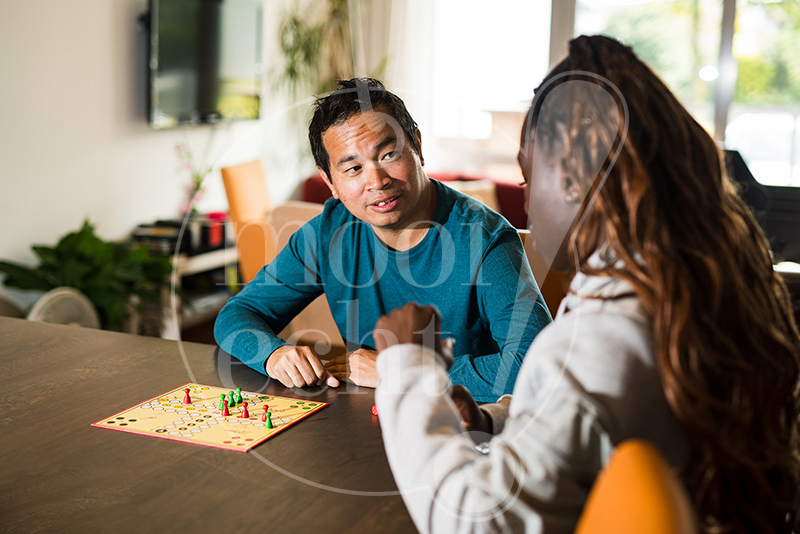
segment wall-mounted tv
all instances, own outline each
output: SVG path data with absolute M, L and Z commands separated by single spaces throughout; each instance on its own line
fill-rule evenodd
M 188 124 L 216 123 L 221 121 L 259 118 L 262 81 L 264 69 L 262 61 L 262 0 L 150 0 L 150 10 L 146 17 L 149 22 L 149 122 L 154 129 L 166 129 Z

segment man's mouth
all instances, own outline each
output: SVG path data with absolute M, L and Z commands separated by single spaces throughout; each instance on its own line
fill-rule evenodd
M 392 209 L 396 204 L 397 199 L 400 197 L 395 196 L 383 199 L 370 205 L 374 210 L 383 212 Z

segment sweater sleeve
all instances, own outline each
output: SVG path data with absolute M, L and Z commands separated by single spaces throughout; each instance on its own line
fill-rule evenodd
M 594 478 L 612 449 L 613 441 L 606 413 L 568 380 L 543 398 L 529 399 L 524 406 L 513 406 L 517 398 L 512 399 L 512 415 L 506 422 L 502 433 L 491 440 L 488 454 L 479 453 L 470 437 L 462 431 L 457 410 L 448 394 L 450 383 L 444 369 L 438 365 L 434 352 L 417 345 L 398 345 L 381 352 L 377 363 L 380 376 L 376 397 L 387 456 L 397 484 L 416 527 L 423 533 L 450 532 L 502 532 L 563 533 L 572 532 Z
M 511 393 L 525 354 L 538 333 L 552 321 L 529 265 L 517 232 L 509 227 L 499 232 L 488 244 L 483 256 L 475 284 L 481 315 L 498 347 L 498 352 L 481 355 L 458 355 L 449 374 L 454 382 L 465 385 L 479 402 L 494 402 L 502 395 Z
M 266 374 L 266 362 L 273 351 L 287 343 L 276 336 L 298 313 L 324 291 L 317 270 L 317 241 L 319 234 L 319 216 L 293 234 L 288 243 L 272 262 L 262 268 L 253 280 L 249 283 L 223 307 L 216 320 L 214 333 L 217 342 L 222 349 L 257 371 Z

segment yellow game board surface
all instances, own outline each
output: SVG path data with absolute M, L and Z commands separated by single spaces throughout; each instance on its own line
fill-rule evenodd
M 110 429 L 237 451 L 245 452 L 300 420 L 325 407 L 328 403 L 294 399 L 250 392 L 241 391 L 242 401 L 247 403 L 248 418 L 242 418 L 243 403 L 228 408 L 229 414 L 226 418 L 219 408 L 221 395 L 228 395 L 230 390 L 218 387 L 189 383 L 92 424 L 91 426 Z M 263 420 L 266 406 L 270 415 L 272 429 Z M 189 389 L 189 404 L 185 404 L 185 389 Z

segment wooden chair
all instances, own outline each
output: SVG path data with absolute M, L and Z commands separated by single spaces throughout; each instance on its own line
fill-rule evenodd
M 629 440 L 620 444 L 613 453 L 611 458 L 600 474 L 591 491 L 576 529 L 575 534 L 697 534 L 695 517 L 687 494 L 682 484 L 673 473 L 657 449 L 644 441 Z
M 245 164 L 222 168 L 221 172 L 228 200 L 231 218 L 234 230 L 239 258 L 239 269 L 242 279 L 246 283 L 252 280 L 261 268 L 275 257 L 277 250 L 273 228 L 269 221 L 271 204 L 262 167 L 260 161 L 256 160 Z
M 231 220 L 234 226 L 239 260 L 239 270 L 244 283 L 250 282 L 264 265 L 268 264 L 287 243 L 292 234 L 304 224 L 323 210 L 323 204 L 291 201 L 272 210 L 262 167 L 258 160 L 245 164 L 223 168 L 221 172 L 229 204 Z M 326 298 L 322 295 L 316 299 L 291 321 L 278 336 L 293 343 L 318 347 L 320 356 L 327 358 L 344 352 L 344 343 L 328 306 Z M 324 353 L 322 345 L 331 344 L 330 353 Z
M 323 346 L 319 346 L 318 352 L 324 359 L 328 359 L 345 351 L 344 341 L 332 316 L 327 299 L 324 294 L 317 298 L 292 320 L 289 324 L 279 335 L 283 339 L 295 338 L 291 341 L 304 345 L 314 346 L 321 342 L 324 346 L 331 344 L 330 353 L 322 353 Z M 272 213 L 272 222 L 277 232 L 277 250 L 280 251 L 288 242 L 293 233 L 314 217 L 322 212 L 324 205 L 316 203 L 297 201 L 290 201 L 276 208 Z
M 518 230 L 527 257 L 531 268 L 545 302 L 552 316 L 554 317 L 562 300 L 566 295 L 565 274 L 551 271 L 549 267 L 542 256 L 535 251 L 530 236 L 530 230 Z

